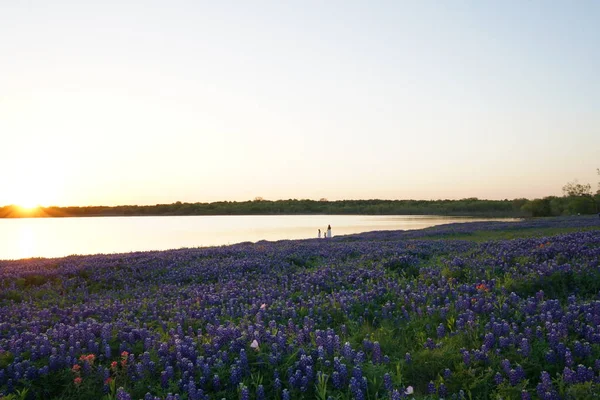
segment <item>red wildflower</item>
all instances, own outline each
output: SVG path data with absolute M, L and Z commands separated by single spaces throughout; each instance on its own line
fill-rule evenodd
M 477 290 L 482 291 L 488 292 L 489 291 L 489 287 L 486 284 L 482 283 L 476 286 Z
M 74 364 L 71 370 L 75 373 L 78 373 L 80 371 L 81 367 L 79 364 Z
M 127 351 L 123 351 L 121 354 L 122 360 L 121 359 L 121 364 L 124 368 L 126 366 L 127 362 L 127 358 L 129 354 Z
M 80 377 L 76 377 L 73 382 L 74 382 L 75 385 L 78 386 L 82 383 L 82 378 Z

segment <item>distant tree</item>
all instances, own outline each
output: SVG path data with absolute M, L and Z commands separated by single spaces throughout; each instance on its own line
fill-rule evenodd
M 568 213 L 568 198 L 562 197 L 551 196 L 547 198 L 550 200 L 551 215 L 556 216 L 562 215 L 566 213 L 567 215 Z
M 565 196 L 575 197 L 582 196 L 592 196 L 591 188 L 591 184 L 580 184 L 575 180 L 566 184 L 562 189 Z
M 263 197 L 259 196 L 258 196 L 254 198 L 254 201 L 258 202 L 266 200 Z
M 520 198 L 512 200 L 512 209 L 515 210 L 520 210 L 528 201 L 528 199 L 524 198 Z
M 534 217 L 543 217 L 550 216 L 552 212 L 550 204 L 550 200 L 547 198 L 542 199 L 535 199 L 526 203 L 522 207 L 523 211 L 530 213 Z
M 319 201 L 324 202 L 328 202 L 328 199 L 326 198 L 320 198 Z
M 580 184 L 575 180 L 572 182 L 568 182 L 562 189 L 565 196 L 570 198 L 568 209 L 571 213 L 591 213 L 598 212 L 598 204 L 592 193 L 591 185 L 589 183 L 585 184 Z

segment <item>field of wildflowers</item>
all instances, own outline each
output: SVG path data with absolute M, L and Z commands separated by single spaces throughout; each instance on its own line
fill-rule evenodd
M 600 386 L 600 220 L 588 216 L 503 223 L 470 223 L 440 226 L 419 231 L 374 232 L 331 239 L 248 243 L 223 247 L 11 261 L 0 261 L 0 399 L 372 399 L 526 399 L 599 398 Z

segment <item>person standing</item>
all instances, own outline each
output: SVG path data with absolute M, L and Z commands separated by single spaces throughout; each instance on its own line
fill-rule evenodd
M 320 240 L 321 236 L 321 229 L 318 229 L 318 237 Z
M 331 238 L 332 236 L 331 226 L 329 225 L 328 224 L 327 233 L 326 231 L 327 238 Z

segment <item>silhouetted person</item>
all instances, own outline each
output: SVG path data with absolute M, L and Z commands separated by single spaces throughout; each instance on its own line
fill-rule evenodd
M 331 227 L 332 226 L 328 225 L 327 232 L 326 231 L 327 238 L 331 238 L 332 236 Z
M 318 229 L 318 238 L 321 238 L 321 231 L 322 230 Z

